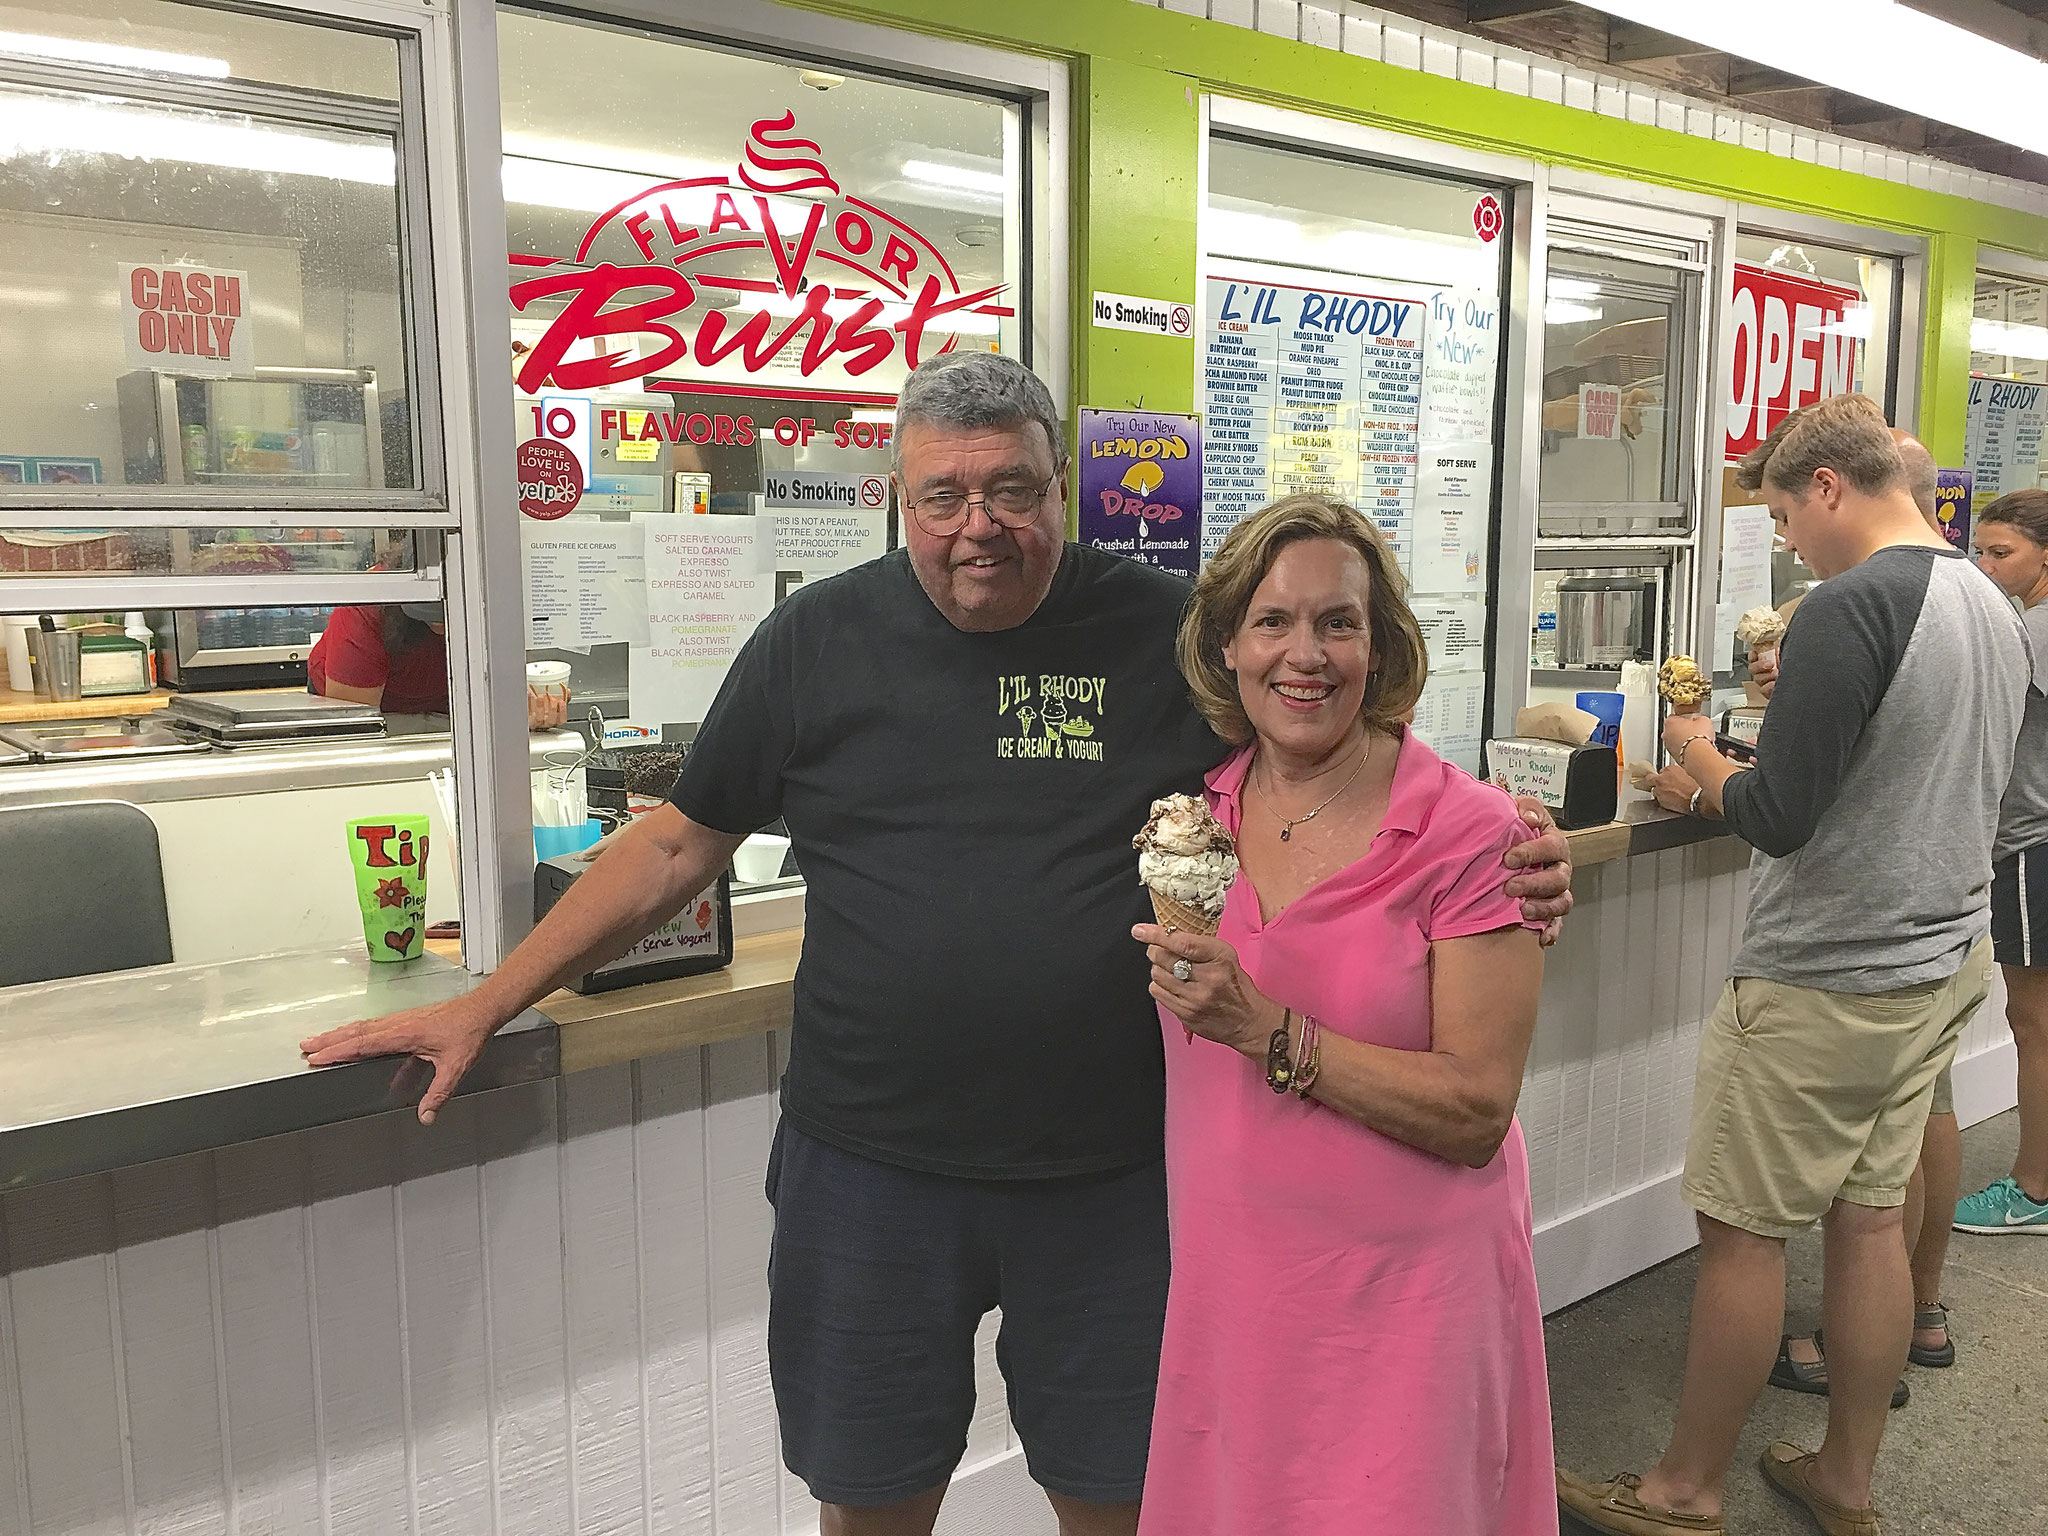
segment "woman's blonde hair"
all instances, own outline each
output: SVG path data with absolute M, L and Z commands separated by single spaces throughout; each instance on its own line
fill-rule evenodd
M 1369 729 L 1387 729 L 1407 718 L 1421 695 L 1427 676 L 1427 648 L 1406 596 L 1406 583 L 1390 545 L 1372 522 L 1351 506 L 1312 494 L 1295 494 L 1272 504 L 1237 525 L 1201 573 L 1177 635 L 1177 659 L 1198 709 L 1220 737 L 1236 746 L 1248 743 L 1254 734 L 1243 707 L 1235 674 L 1224 664 L 1223 649 L 1243 621 L 1255 593 L 1285 546 L 1310 539 L 1331 539 L 1358 550 L 1366 565 L 1369 587 L 1367 609 L 1372 669 L 1366 682 L 1360 715 Z

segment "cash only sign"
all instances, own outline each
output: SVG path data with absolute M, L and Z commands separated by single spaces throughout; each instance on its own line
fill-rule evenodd
M 1009 317 L 1004 285 L 964 285 L 939 246 L 903 219 L 841 189 L 815 141 L 798 135 L 793 111 L 756 122 L 733 170 L 655 183 L 596 216 L 572 253 L 556 256 L 512 254 L 514 310 L 540 313 L 561 306 L 539 339 L 517 359 L 516 378 L 522 391 L 587 391 L 646 379 L 643 388 L 758 401 L 763 396 L 872 406 L 893 404 L 899 380 L 925 357 L 955 348 L 965 315 Z M 807 444 L 822 431 L 865 429 L 863 448 L 883 446 L 887 428 L 869 421 L 820 424 L 797 414 L 765 420 L 739 408 L 729 412 L 634 412 L 638 440 L 749 446 L 762 435 L 789 446 Z M 983 318 L 967 329 L 984 335 L 994 328 Z M 616 345 L 626 337 L 643 338 L 631 349 Z

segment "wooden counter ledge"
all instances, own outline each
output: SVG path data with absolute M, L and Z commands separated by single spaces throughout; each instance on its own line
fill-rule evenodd
M 62 702 L 39 699 L 33 692 L 21 692 L 0 686 L 0 724 L 63 720 L 118 718 L 146 714 L 166 708 L 173 694 L 162 688 L 148 693 L 94 697 Z
M 790 929 L 737 940 L 733 965 L 716 972 L 582 996 L 562 990 L 541 1001 L 535 1009 L 559 1027 L 562 1072 L 568 1073 L 789 1028 L 792 1016 L 794 975 L 802 946 L 802 930 Z

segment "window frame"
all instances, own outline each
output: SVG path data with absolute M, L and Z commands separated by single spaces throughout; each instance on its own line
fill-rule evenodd
M 249 82 L 170 79 L 141 69 L 7 57 L 8 84 L 118 96 L 143 104 L 235 113 L 281 124 L 390 134 L 394 151 L 394 195 L 401 252 L 399 303 L 419 487 L 331 491 L 228 486 L 220 489 L 115 484 L 11 491 L 0 499 L 0 526 L 59 530 L 86 524 L 113 529 L 190 527 L 229 521 L 234 513 L 263 513 L 265 526 L 295 526 L 298 515 L 321 526 L 451 528 L 457 524 L 446 486 L 441 374 L 433 284 L 421 280 L 433 268 L 433 234 L 425 211 L 429 200 L 424 37 L 416 12 L 374 0 L 339 0 L 318 7 L 301 0 L 272 0 L 263 6 L 225 5 L 204 8 L 253 14 L 298 25 L 367 33 L 395 43 L 398 98 L 389 103 L 295 87 Z

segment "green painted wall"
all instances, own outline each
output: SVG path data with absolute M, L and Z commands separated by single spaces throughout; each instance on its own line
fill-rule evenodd
M 1078 113 L 1074 224 L 1077 251 L 1074 403 L 1103 407 L 1143 407 L 1178 412 L 1194 410 L 1194 340 L 1096 328 L 1084 318 L 1094 290 L 1192 304 L 1198 272 L 1196 226 L 1200 138 L 1198 83 L 1183 75 L 1102 55 L 1083 56 L 1073 89 L 1087 111 Z
M 1125 404 L 1145 390 L 1149 406 L 1190 408 L 1191 344 L 1092 332 L 1084 307 L 1093 288 L 1175 299 L 1191 297 L 1197 262 L 1194 215 L 1199 96 L 1205 89 L 1344 118 L 1414 135 L 1797 212 L 1815 213 L 1930 239 L 1919 430 L 1941 460 L 1961 459 L 1974 265 L 1980 245 L 2048 258 L 2048 219 L 1522 97 L 1120 0 L 787 0 L 795 6 L 1063 59 L 1075 65 L 1077 220 L 1075 399 L 1080 404 Z

